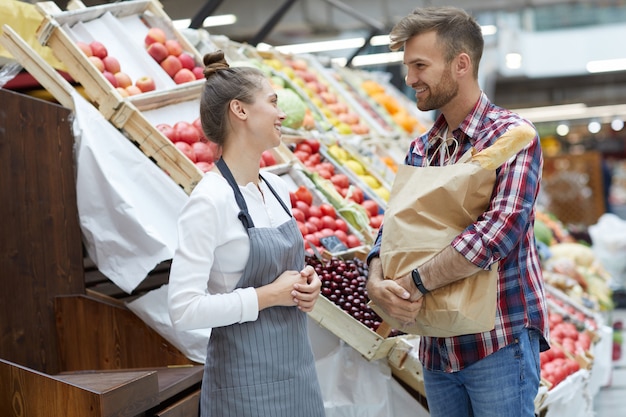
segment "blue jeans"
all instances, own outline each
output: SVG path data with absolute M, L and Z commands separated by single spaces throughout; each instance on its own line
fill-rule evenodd
M 537 394 L 540 381 L 539 336 L 538 331 L 525 329 L 520 335 L 517 341 L 458 372 L 450 373 L 424 370 L 425 391 L 431 417 L 531 417 L 535 416 L 534 400 Z

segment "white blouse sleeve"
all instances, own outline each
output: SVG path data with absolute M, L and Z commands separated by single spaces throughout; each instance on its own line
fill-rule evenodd
M 245 231 L 236 216 L 232 216 L 233 210 L 238 210 L 230 189 L 221 178 L 211 174 L 207 174 L 210 178 L 205 177 L 197 186 L 182 210 L 178 222 L 179 244 L 172 261 L 168 289 L 168 303 L 170 316 L 174 329 L 185 330 L 217 327 L 256 320 L 258 316 L 258 299 L 254 287 L 233 289 L 237 282 L 244 264 L 234 267 L 227 262 L 227 267 L 220 270 L 220 260 L 216 266 L 216 251 L 220 245 L 229 244 L 233 248 L 245 248 L 248 239 Z M 209 277 L 215 281 L 212 285 L 222 286 L 225 290 L 212 294 L 208 292 Z

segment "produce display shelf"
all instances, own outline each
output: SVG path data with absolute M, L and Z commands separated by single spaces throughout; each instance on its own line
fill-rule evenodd
M 127 68 L 133 81 L 142 76 L 149 76 L 154 79 L 157 90 L 173 90 L 184 87 L 175 83 L 152 57 L 145 51 L 144 39 L 150 27 L 158 27 L 164 30 L 169 39 L 177 40 L 184 51 L 192 56 L 196 62 L 201 62 L 201 56 L 192 44 L 176 29 L 168 16 L 164 12 L 161 4 L 155 0 L 133 0 L 124 2 L 108 4 L 63 11 L 53 2 L 40 2 L 36 4 L 37 10 L 43 15 L 43 19 L 37 31 L 37 39 L 42 45 L 49 46 L 57 58 L 65 63 L 72 78 L 83 86 L 86 94 L 99 108 L 116 109 L 124 102 L 124 98 L 82 51 L 76 41 L 88 42 L 104 38 L 109 53 L 119 59 L 123 69 Z M 202 83 L 201 79 L 190 83 Z

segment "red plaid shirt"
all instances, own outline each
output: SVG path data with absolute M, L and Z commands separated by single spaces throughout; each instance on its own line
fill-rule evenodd
M 461 370 L 514 341 L 524 327 L 533 328 L 543 334 L 541 350 L 548 349 L 548 334 L 547 311 L 541 269 L 534 236 L 535 201 L 539 191 L 543 162 L 539 139 L 537 136 L 529 145 L 498 169 L 491 203 L 483 215 L 453 240 L 452 245 L 472 263 L 486 270 L 495 262 L 500 262 L 495 327 L 492 331 L 446 338 L 422 337 L 420 345 L 420 358 L 426 369 L 450 372 Z M 472 111 L 453 133 L 460 148 L 445 163 L 454 163 L 472 147 L 479 151 L 489 146 L 509 128 L 527 122 L 518 115 L 491 103 L 484 92 Z M 447 124 L 443 117 L 439 116 L 430 130 L 412 142 L 404 163 L 416 166 L 432 165 L 440 165 L 439 153 L 433 156 L 434 146 L 428 145 L 444 135 Z M 379 255 L 382 232 L 381 228 L 368 258 Z

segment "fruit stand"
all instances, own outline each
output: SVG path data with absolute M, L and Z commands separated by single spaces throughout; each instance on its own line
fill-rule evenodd
M 238 65 L 253 65 L 267 73 L 291 117 L 284 124 L 283 144 L 263 156 L 262 167 L 284 178 L 290 187 L 292 211 L 301 228 L 308 262 L 314 266 L 323 283 L 322 295 L 309 319 L 369 362 L 383 362 L 397 380 L 402 382 L 412 396 L 423 403 L 424 391 L 420 365 L 416 353 L 419 337 L 392 330 L 367 306 L 365 257 L 380 227 L 397 165 L 402 163 L 407 143 L 429 125 L 428 115 L 420 114 L 404 96 L 378 76 L 346 68 L 326 67 L 313 56 L 284 55 L 274 51 L 260 51 L 217 37 L 201 49 L 223 48 Z M 201 59 L 198 49 L 176 30 L 158 2 L 140 0 L 61 12 L 52 2 L 37 3 L 43 19 L 36 36 L 67 64 L 71 77 L 84 88 L 84 96 L 111 127 L 161 169 L 156 183 L 172 181 L 188 195 L 220 154 L 208 144 L 198 126 L 198 104 L 203 82 L 175 75 L 184 68 L 193 73 Z M 601 313 L 612 308 L 606 274 L 588 251 L 576 244 L 558 223 L 542 212 L 538 214 L 538 236 L 544 236 L 544 273 L 547 282 L 553 349 L 541 354 L 542 386 L 536 401 L 537 415 L 548 416 L 567 410 L 568 415 L 589 415 L 594 395 L 605 382 L 610 368 L 605 361 L 609 333 Z M 57 101 L 66 104 L 74 87 L 62 79 L 6 26 L 1 42 L 50 92 L 57 92 Z M 164 63 L 170 55 L 193 58 L 185 67 Z M 177 42 L 179 48 L 166 53 L 153 45 L 165 45 L 169 39 Z M 157 313 L 144 310 L 138 313 L 149 325 Z M 124 69 L 135 83 L 122 85 L 123 76 L 113 76 Z M 158 220 L 172 225 L 176 220 L 174 216 Z M 159 327 L 165 339 L 177 336 Z M 142 84 L 147 76 L 154 84 Z M 96 40 L 107 39 L 106 46 Z M 103 36 L 113 31 L 114 37 Z M 97 48 L 104 45 L 107 53 Z

